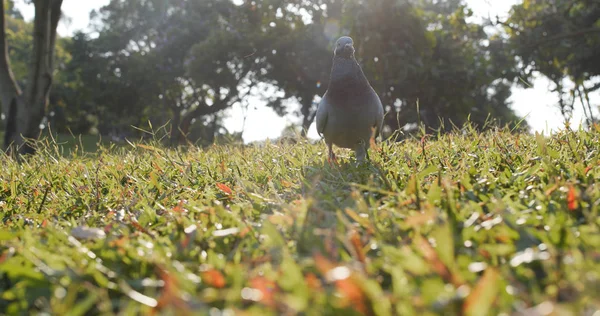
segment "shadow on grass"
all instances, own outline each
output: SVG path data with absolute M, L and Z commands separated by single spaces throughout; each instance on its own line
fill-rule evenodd
M 371 212 L 378 207 L 371 202 L 379 199 L 377 191 L 385 180 L 385 168 L 379 161 L 371 160 L 358 164 L 353 155 L 340 156 L 338 164 L 329 164 L 326 160 L 319 163 L 304 166 L 304 184 L 302 189 L 304 198 L 313 202 L 309 206 L 298 245 L 298 252 L 307 254 L 317 252 L 328 254 L 330 258 L 338 259 L 341 252 L 340 248 L 347 246 L 348 234 L 355 229 L 353 216 L 372 216 Z

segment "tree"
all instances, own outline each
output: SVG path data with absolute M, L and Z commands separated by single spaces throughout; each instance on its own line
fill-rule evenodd
M 348 1 L 343 13 L 350 20 L 351 32 L 356 38 L 360 61 L 372 84 L 379 93 L 387 110 L 386 125 L 392 130 L 403 129 L 407 132 L 415 131 L 418 123 L 422 123 L 429 132 L 435 131 L 448 132 L 455 126 L 461 126 L 469 120 L 481 129 L 488 127 L 486 120 L 490 117 L 502 124 L 514 123 L 519 120 L 508 104 L 510 80 L 502 79 L 510 76 L 504 69 L 511 69 L 511 62 L 492 50 L 502 44 L 498 39 L 487 35 L 480 24 L 466 22 L 472 11 L 460 1 L 409 1 L 384 0 L 375 2 Z
M 202 1 L 114 0 L 97 13 L 96 19 L 101 26 L 96 46 L 100 48 L 98 56 L 106 61 L 108 79 L 117 77 L 120 84 L 127 83 L 129 92 L 137 91 L 137 99 L 127 103 L 118 103 L 119 110 L 128 112 L 119 117 L 137 118 L 143 122 L 149 119 L 154 123 L 163 124 L 170 120 L 170 144 L 175 145 L 184 141 L 189 133 L 192 124 L 200 124 L 217 134 L 218 128 L 210 121 L 218 119 L 218 113 L 238 102 L 249 90 L 251 70 L 256 65 L 244 57 L 252 54 L 252 41 L 248 41 L 245 28 L 236 28 L 234 20 L 241 18 L 231 1 L 221 0 Z M 195 135 L 207 135 L 196 131 Z
M 255 26 L 256 50 L 253 56 L 260 61 L 260 70 L 256 74 L 256 79 L 280 89 L 283 94 L 269 92 L 262 96 L 268 101 L 267 105 L 273 109 L 280 115 L 284 115 L 290 109 L 284 105 L 284 101 L 297 101 L 290 104 L 300 104 L 297 114 L 302 119 L 301 128 L 301 134 L 305 136 L 307 131 L 314 119 L 316 112 L 316 97 L 323 94 L 326 90 L 331 66 L 332 53 L 330 41 L 336 35 L 327 35 L 326 28 L 327 17 L 324 10 L 331 1 L 311 1 L 313 2 L 272 0 L 264 1 L 259 5 L 251 1 L 247 1 L 239 8 L 250 16 L 246 21 L 257 21 Z M 307 21 L 307 13 L 311 18 Z
M 358 51 L 357 56 L 371 83 L 379 94 L 388 112 L 386 123 L 388 132 L 403 129 L 407 132 L 416 131 L 418 122 L 425 124 L 428 131 L 450 132 L 454 124 L 460 126 L 469 120 L 481 129 L 489 127 L 488 121 L 491 117 L 498 124 L 515 124 L 519 119 L 509 106 L 510 86 L 516 76 L 514 70 L 517 61 L 508 57 L 502 37 L 486 35 L 482 25 L 467 22 L 471 12 L 461 1 L 434 1 L 384 0 L 375 2 L 353 1 L 289 1 L 271 0 L 256 4 L 248 0 L 242 6 L 262 24 L 262 43 L 256 55 L 262 58 L 263 66 L 257 78 L 276 86 L 285 92 L 283 97 L 271 97 L 269 105 L 281 114 L 286 113 L 281 101 L 293 98 L 299 101 L 304 131 L 311 124 L 316 108 L 315 96 L 325 93 L 332 58 L 331 45 L 338 36 L 349 34 L 354 37 Z
M 57 36 L 56 31 L 61 15 L 62 0 L 34 0 L 35 12 L 31 62 L 28 68 L 27 85 L 23 91 L 14 76 L 9 59 L 6 28 L 6 18 L 5 9 L 6 5 L 3 1 L 0 7 L 0 57 L 0 101 L 2 105 L 2 112 L 7 119 L 4 144 L 6 149 L 13 148 L 15 152 L 26 153 L 34 153 L 34 148 L 25 141 L 37 138 L 40 132 L 39 126 L 45 114 L 53 76 L 54 66 L 55 45 Z
M 589 94 L 600 89 L 600 85 L 596 80 L 600 74 L 600 5 L 599 1 L 581 0 L 525 0 L 519 5 L 513 6 L 510 16 L 507 21 L 500 22 L 509 36 L 512 52 L 521 64 L 521 75 L 524 80 L 530 79 L 535 73 L 540 73 L 554 83 L 554 91 L 558 96 L 558 105 L 564 118 L 570 117 L 576 102 L 580 103 L 586 116 L 588 125 L 592 124 L 595 120 Z

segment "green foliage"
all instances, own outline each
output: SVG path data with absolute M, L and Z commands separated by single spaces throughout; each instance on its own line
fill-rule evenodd
M 511 76 L 505 71 L 514 67 L 510 60 L 503 59 L 497 49 L 501 43 L 501 39 L 488 36 L 481 25 L 467 21 L 473 13 L 462 1 L 404 1 L 386 0 L 374 3 L 351 0 L 344 14 L 350 18 L 351 32 L 358 39 L 359 49 L 358 54 L 372 83 L 383 99 L 389 111 L 386 124 L 394 129 L 404 128 L 413 132 L 419 127 L 414 123 L 421 123 L 429 130 L 445 132 L 452 130 L 454 125 L 461 126 L 469 120 L 480 129 L 487 129 L 486 122 L 491 115 L 501 125 L 518 122 L 518 118 L 509 106 Z
M 355 167 L 347 151 L 340 152 L 341 166 L 327 166 L 324 145 L 275 143 L 247 146 L 215 146 L 205 149 L 172 150 L 156 144 L 132 144 L 127 148 L 101 148 L 93 156 L 76 150 L 69 158 L 62 156 L 58 147 L 49 144 L 20 164 L 6 157 L 1 158 L 0 193 L 0 314 L 48 313 L 112 314 L 117 313 L 186 313 L 208 314 L 211 309 L 258 314 L 342 314 L 413 315 L 420 314 L 469 315 L 553 312 L 562 315 L 580 315 L 599 308 L 599 237 L 600 163 L 598 156 L 600 131 L 565 131 L 546 138 L 542 135 L 514 135 L 502 130 L 481 133 L 469 127 L 433 141 L 408 139 L 398 143 L 385 143 L 371 153 L 372 163 Z
M 243 95 L 242 90 L 247 93 L 248 80 L 253 64 L 244 61 L 244 56 L 252 54 L 251 41 L 244 40 L 244 28 L 232 28 L 237 15 L 231 2 L 219 0 L 201 2 L 193 1 L 120 1 L 114 0 L 100 10 L 95 20 L 101 24 L 99 37 L 91 41 L 95 50 L 94 54 L 102 66 L 101 78 L 85 77 L 92 86 L 112 86 L 106 103 L 97 99 L 93 102 L 106 107 L 101 121 L 107 121 L 106 113 L 115 117 L 102 130 L 116 126 L 125 129 L 130 125 L 139 126 L 150 120 L 156 125 L 171 124 L 171 143 L 177 145 L 194 129 L 194 123 L 206 129 L 210 143 L 222 130 L 218 127 L 218 113 L 240 101 Z M 96 91 L 107 91 L 97 87 Z
M 260 21 L 258 30 L 254 31 L 257 44 L 253 55 L 260 64 L 260 68 L 256 75 L 257 79 L 281 90 L 283 94 L 270 93 L 262 95 L 268 102 L 268 106 L 281 115 L 288 113 L 295 114 L 302 118 L 301 126 L 304 133 L 313 121 L 316 113 L 316 97 L 323 95 L 326 90 L 331 66 L 332 52 L 332 43 L 336 35 L 327 30 L 329 24 L 336 24 L 331 17 L 332 13 L 330 1 L 301 2 L 274 0 L 265 2 L 260 5 L 254 5 L 250 2 L 246 2 L 240 9 L 249 15 L 248 21 Z M 297 110 L 289 103 L 291 99 L 293 105 L 299 102 L 300 106 Z M 311 16 L 311 20 L 307 21 L 306 15 L 299 14 L 304 11 Z
M 13 18 L 18 19 L 23 19 L 23 17 L 19 11 L 15 8 L 15 5 L 14 0 L 3 0 L 5 7 L 5 11 L 7 15 Z
M 303 120 L 302 126 L 307 129 L 313 119 L 316 108 L 315 97 L 324 93 L 331 65 L 332 51 L 331 43 L 339 36 L 348 33 L 354 37 L 357 44 L 357 56 L 371 83 L 380 95 L 389 112 L 386 122 L 391 131 L 403 128 L 408 132 L 416 132 L 416 123 L 422 123 L 428 130 L 450 131 L 454 125 L 462 126 L 467 121 L 473 122 L 480 129 L 488 128 L 489 117 L 494 118 L 499 125 L 520 121 L 509 106 L 510 86 L 514 79 L 515 60 L 507 57 L 503 39 L 485 34 L 482 25 L 466 22 L 472 12 L 460 1 L 380 1 L 373 3 L 358 1 L 339 2 L 324 0 L 310 2 L 270 1 L 255 5 L 248 1 L 240 8 L 261 17 L 262 28 L 258 35 L 256 57 L 262 64 L 258 78 L 274 85 L 284 92 L 283 96 L 267 95 L 271 106 L 280 113 L 290 112 L 281 101 L 293 98 L 301 104 L 299 113 Z M 255 20 L 248 18 L 244 23 Z
M 6 28 L 7 36 L 7 41 L 9 44 L 9 55 L 13 72 L 16 78 L 23 80 L 28 76 L 28 64 L 31 58 L 32 41 L 33 23 L 26 23 L 23 19 L 19 19 L 8 16 L 6 20 L 7 24 Z

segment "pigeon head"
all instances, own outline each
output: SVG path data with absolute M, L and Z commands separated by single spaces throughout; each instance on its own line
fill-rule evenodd
M 355 51 L 352 38 L 351 38 L 347 36 L 344 36 L 339 38 L 336 42 L 334 53 L 336 57 L 348 58 L 352 58 L 354 55 L 354 51 Z

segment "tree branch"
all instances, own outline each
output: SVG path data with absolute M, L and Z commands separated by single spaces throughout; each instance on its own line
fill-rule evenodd
M 559 35 L 551 37 L 548 38 L 537 42 L 530 45 L 528 45 L 528 49 L 534 49 L 539 47 L 540 46 L 564 39 L 576 37 L 595 33 L 600 33 L 600 28 L 596 27 L 592 27 L 594 28 L 590 28 L 581 30 L 574 32 Z
M 180 121 L 180 127 L 178 127 L 180 133 L 183 137 L 187 137 L 186 135 L 189 131 L 189 127 L 193 119 L 199 117 L 214 114 L 226 109 L 241 98 L 238 88 L 241 82 L 247 75 L 250 71 L 252 67 L 247 67 L 239 74 L 241 75 L 231 83 L 230 88 L 226 96 L 216 101 L 210 106 L 205 101 L 205 94 L 203 89 L 201 93 L 194 89 L 193 93 L 194 101 L 198 102 L 198 106 L 194 109 L 184 114 Z M 216 88 L 215 90 L 217 95 L 219 95 Z M 250 88 L 254 85 L 254 83 L 252 83 Z M 246 95 L 251 92 L 249 91 Z
M 582 87 L 585 99 L 587 103 L 588 110 L 590 114 L 590 118 L 592 125 L 595 121 L 595 120 L 592 109 L 588 91 L 584 84 L 582 84 Z
M 584 88 L 586 92 L 586 93 L 593 92 L 599 89 L 600 89 L 600 83 L 598 83 L 592 86 L 593 87 L 585 88 L 584 86 Z
M 51 10 L 50 15 L 50 23 L 49 46 L 49 57 L 48 64 L 51 71 L 54 69 L 54 65 L 55 45 L 57 34 L 57 27 L 61 17 L 61 8 L 63 0 L 53 0 L 50 10 Z

